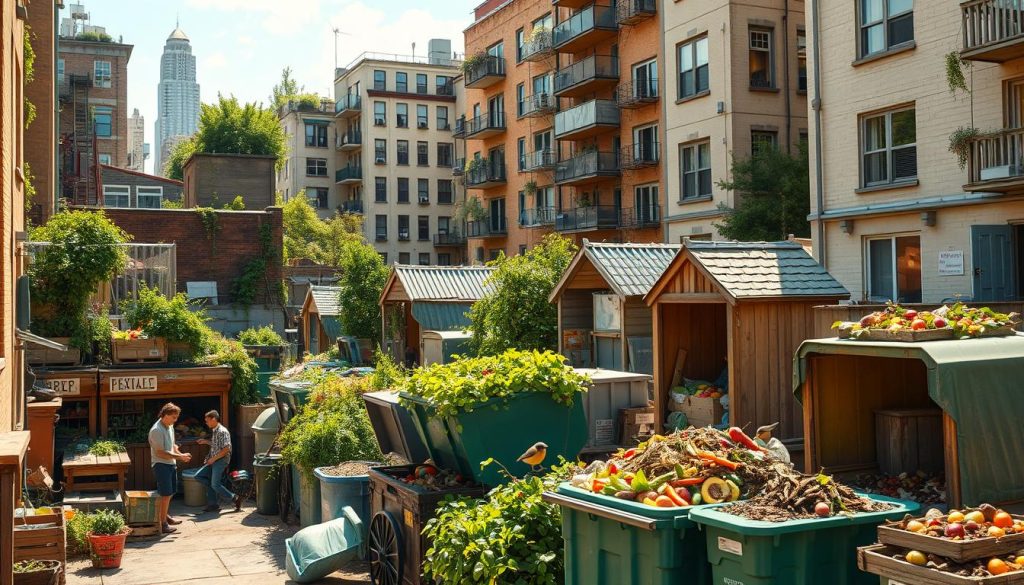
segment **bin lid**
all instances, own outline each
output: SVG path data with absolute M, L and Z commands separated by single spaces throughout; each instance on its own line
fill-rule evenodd
M 278 465 L 282 459 L 282 455 L 277 453 L 272 453 L 270 454 L 258 454 L 254 456 L 253 462 L 254 466 L 265 466 L 272 467 Z
M 280 419 L 276 407 L 272 406 L 264 410 L 257 418 L 251 427 L 254 432 L 263 433 L 277 433 L 280 429 Z
M 192 468 L 183 470 L 182 471 L 182 475 L 183 479 L 190 480 L 195 480 L 195 477 L 198 472 L 200 468 Z

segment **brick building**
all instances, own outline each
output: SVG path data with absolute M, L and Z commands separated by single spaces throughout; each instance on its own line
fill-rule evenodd
M 57 159 L 54 138 L 57 134 L 58 108 L 56 88 L 54 82 L 57 46 L 56 28 L 57 2 L 40 0 L 31 3 L 27 22 L 31 29 L 30 41 L 35 55 L 33 81 L 25 85 L 25 98 L 35 106 L 36 116 L 25 136 L 25 161 L 30 167 L 33 185 L 36 191 L 29 217 L 35 225 L 42 224 L 54 213 L 60 192 L 57 186 Z
M 127 208 L 160 209 L 165 201 L 178 203 L 183 200 L 184 182 L 126 169 L 122 169 L 106 165 L 100 165 L 99 182 L 98 188 L 102 194 L 102 205 L 106 208 Z
M 241 194 L 247 209 L 262 209 L 275 204 L 275 172 L 276 157 L 272 155 L 221 154 L 195 153 L 184 164 L 183 171 L 185 194 L 185 207 L 209 206 L 220 207 L 230 202 Z

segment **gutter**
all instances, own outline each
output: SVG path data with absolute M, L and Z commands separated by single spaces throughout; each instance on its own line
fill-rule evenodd
M 814 65 L 813 72 L 814 77 L 813 96 L 810 104 L 814 114 L 815 142 L 815 169 L 816 173 L 815 192 L 817 223 L 817 244 L 813 247 L 817 253 L 819 262 L 827 271 L 828 267 L 827 248 L 825 242 L 825 227 L 824 222 L 821 218 L 824 212 L 824 188 L 822 172 L 823 168 L 822 159 L 823 155 L 821 105 L 821 85 L 820 78 L 821 74 L 820 59 L 819 19 L 818 0 L 811 0 L 809 4 L 812 36 L 814 40 L 812 48 Z

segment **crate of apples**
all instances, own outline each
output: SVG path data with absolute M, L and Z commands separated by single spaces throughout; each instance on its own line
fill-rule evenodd
M 947 558 L 959 563 L 1013 553 L 1024 548 L 1024 518 L 1014 516 L 987 503 L 975 509 L 953 510 L 945 514 L 936 509 L 930 509 L 923 518 L 909 518 L 880 526 L 878 530 L 879 541 L 885 544 L 907 548 Z

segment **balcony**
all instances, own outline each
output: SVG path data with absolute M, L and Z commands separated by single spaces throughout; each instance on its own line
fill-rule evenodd
M 454 129 L 453 134 L 453 138 L 465 138 L 467 126 L 465 117 L 463 116 L 456 120 Z
M 354 130 L 338 136 L 337 143 L 337 149 L 343 151 L 352 151 L 360 149 L 362 144 L 362 137 L 361 132 Z
M 605 229 L 617 229 L 620 224 L 620 209 L 615 206 L 587 206 L 563 210 L 555 216 L 555 231 L 575 231 Z
M 1000 131 L 978 135 L 970 143 L 968 154 L 968 171 L 969 183 L 963 187 L 967 191 L 980 191 L 1010 194 L 1024 193 L 1024 129 L 1007 129 Z
M 652 103 L 656 103 L 659 99 L 659 92 L 657 80 L 641 80 L 636 79 L 620 84 L 616 89 L 616 101 L 620 108 L 631 109 L 639 108 Z
M 573 63 L 557 71 L 554 80 L 554 92 L 556 96 L 566 98 L 574 98 L 594 93 L 607 88 L 613 87 L 619 80 L 619 63 L 617 58 L 609 55 L 594 55 Z
M 536 62 L 549 57 L 555 54 L 553 43 L 553 34 L 551 30 L 545 29 L 539 29 L 536 33 L 531 33 L 530 38 L 524 42 L 521 52 L 521 57 L 523 61 Z
M 963 48 L 961 54 L 962 59 L 1001 63 L 1024 56 L 1024 5 L 1003 0 L 972 0 L 961 3 Z
M 481 54 L 467 60 L 464 64 L 465 80 L 465 87 L 471 89 L 483 89 L 491 86 L 505 78 L 505 62 L 504 58 L 485 54 Z
M 593 151 L 580 154 L 572 158 L 560 161 L 555 165 L 555 183 L 559 185 L 570 185 L 591 182 L 606 177 L 615 177 L 621 175 L 618 153 L 612 152 L 602 152 Z
M 657 12 L 657 0 L 618 0 L 617 7 L 617 21 L 619 25 L 634 25 L 648 18 L 655 16 Z
M 465 138 L 482 139 L 497 135 L 504 132 L 506 128 L 505 113 L 501 111 L 494 112 L 486 112 L 466 122 Z
M 466 161 L 465 158 L 459 158 L 455 160 L 452 170 L 453 176 L 460 176 L 464 174 L 465 166 Z
M 556 157 L 553 149 L 542 150 L 526 153 L 523 162 L 523 171 L 530 172 L 544 170 L 550 170 L 556 167 Z
M 628 229 L 641 229 L 657 227 L 661 224 L 661 219 L 660 206 L 655 204 L 649 206 L 621 209 L 621 216 L 620 227 Z
M 549 115 L 555 111 L 556 107 L 556 99 L 548 93 L 542 93 L 525 97 L 519 104 L 519 109 L 520 117 L 527 118 L 534 118 Z
M 465 183 L 468 188 L 480 189 L 484 189 L 496 187 L 504 185 L 507 181 L 505 164 L 503 160 L 499 159 L 488 160 L 484 158 L 471 160 L 465 172 Z
M 364 212 L 363 203 L 361 199 L 353 199 L 351 200 L 347 200 L 342 202 L 341 206 L 340 206 L 343 212 L 350 213 L 362 214 Z
M 362 171 L 361 167 L 355 166 L 347 166 L 337 170 L 335 176 L 337 184 L 354 184 L 362 182 Z
M 502 238 L 507 236 L 507 220 L 504 216 L 498 217 L 492 216 L 485 220 L 473 221 L 467 222 L 467 238 Z
M 660 160 L 660 152 L 659 143 L 655 142 L 642 142 L 623 147 L 620 154 L 620 167 L 624 170 L 635 170 L 655 166 L 659 164 Z
M 548 226 L 554 226 L 557 214 L 555 207 L 540 207 L 536 208 L 521 210 L 519 222 L 521 227 L 528 228 L 532 228 Z
M 573 10 L 577 10 L 590 4 L 594 0 L 553 0 L 552 3 L 555 7 L 572 9 Z
M 567 110 L 557 113 L 555 117 L 555 139 L 560 140 L 579 140 L 620 127 L 620 112 L 616 103 L 609 100 L 593 100 Z
M 345 118 L 353 117 L 359 114 L 362 108 L 361 96 L 357 94 L 347 94 L 335 103 L 335 111 L 336 117 Z
M 433 242 L 434 247 L 460 247 L 466 245 L 466 238 L 464 235 L 457 233 L 439 233 L 434 235 Z
M 575 53 L 587 47 L 593 46 L 618 34 L 615 11 L 613 7 L 591 4 L 584 8 L 556 26 L 553 30 L 553 42 L 556 49 L 563 53 Z

